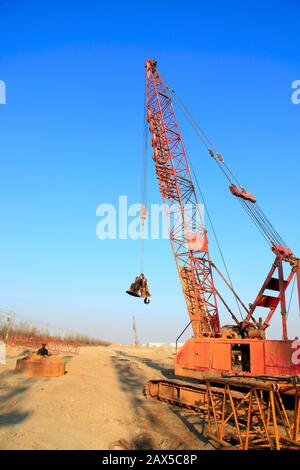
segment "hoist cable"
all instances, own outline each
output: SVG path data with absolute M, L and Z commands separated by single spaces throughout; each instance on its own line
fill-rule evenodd
M 278 240 L 279 240 L 281 245 L 287 247 L 287 245 L 285 242 L 278 233 L 270 221 L 264 213 L 258 204 L 256 202 L 256 206 L 258 210 L 264 218 L 266 224 L 270 225 L 269 226 L 276 235 Z
M 211 217 L 202 191 L 196 174 L 192 164 L 190 160 L 190 164 L 192 171 L 199 193 L 201 196 L 210 224 L 220 255 L 228 278 L 228 282 L 230 285 L 232 289 L 232 291 L 235 291 L 229 272 L 229 271 L 218 237 Z M 243 316 L 241 310 L 238 300 L 234 294 L 234 296 L 235 300 L 242 320 L 243 320 Z
M 250 217 L 264 235 L 271 247 L 277 244 L 277 242 L 274 237 L 264 225 L 261 220 L 251 206 L 245 201 L 244 203 L 244 207 L 245 207 Z
M 195 121 L 190 115 L 186 108 L 176 94 L 175 91 L 172 90 L 177 101 L 183 112 L 193 128 L 197 134 L 208 151 L 210 150 L 210 147 L 205 139 L 202 134 L 203 134 L 201 128 L 197 125 Z M 223 173 L 229 182 L 232 185 L 232 181 L 222 166 L 219 160 L 215 158 L 215 156 L 213 157 L 220 169 Z
M 287 313 L 287 318 L 288 318 L 290 311 L 291 304 L 293 296 L 295 286 L 296 282 L 296 274 L 294 277 L 291 293 L 288 306 Z
M 238 199 L 239 202 L 241 206 L 248 214 L 251 219 L 252 217 L 252 219 L 254 223 L 257 227 L 259 231 L 260 231 L 262 235 L 269 244 L 272 245 L 272 244 L 269 239 L 265 234 L 261 227 L 258 223 L 255 218 L 253 218 L 248 206 L 247 206 L 245 201 L 240 199 Z
M 260 212 L 256 206 L 246 201 L 246 204 L 251 212 L 267 235 L 275 244 L 279 244 L 279 243 L 276 232 L 273 227 L 268 224 L 264 215 L 262 212 Z
M 186 117 L 196 132 L 209 152 L 212 148 L 218 156 L 218 152 L 214 144 L 205 132 L 199 125 L 196 120 L 188 109 L 184 103 L 179 97 L 174 89 L 170 87 L 163 77 L 162 77 L 166 86 L 167 90 L 173 94 L 177 102 L 181 108 Z M 219 160 L 214 154 L 210 156 L 212 156 L 230 183 L 230 184 L 234 184 L 231 179 L 227 172 L 230 174 L 233 179 L 241 189 L 243 188 L 241 184 L 233 173 L 223 160 Z M 222 167 L 221 162 L 225 168 Z
M 254 207 L 250 206 L 251 205 L 246 202 L 245 203 L 249 210 L 250 215 L 251 213 L 252 218 L 256 220 L 258 224 L 264 232 L 268 238 L 271 244 L 277 244 L 277 240 L 275 236 L 272 232 L 264 223 L 260 216 L 257 212 Z
M 257 213 L 248 203 L 247 205 L 248 210 L 246 211 L 259 228 L 265 232 L 268 240 L 271 244 L 282 244 L 277 240 L 281 238 L 280 237 L 271 224 L 261 211 Z M 189 120 L 192 126 L 197 133 L 200 137 L 207 149 L 209 149 L 209 145 L 205 142 L 201 133 L 204 135 L 207 141 L 215 151 L 217 154 L 214 144 L 208 138 L 204 132 L 197 124 L 195 120 L 181 101 L 176 94 L 174 90 L 172 90 L 174 94 L 184 113 Z M 230 183 L 232 185 L 232 181 L 221 165 L 221 163 L 214 157 L 216 162 Z M 242 187 L 227 165 L 223 162 L 224 165 L 228 171 L 241 188 Z M 266 227 L 263 227 L 265 223 Z
M 147 159 L 148 137 L 148 133 L 146 117 L 146 96 L 145 94 L 143 113 L 143 138 L 142 151 L 141 188 L 141 198 L 140 221 L 140 265 L 141 273 L 144 273 L 144 239 L 145 227 L 147 204 Z
M 245 201 L 245 203 L 249 210 L 249 213 L 253 219 L 255 219 L 268 238 L 270 242 L 271 245 L 277 245 L 286 246 L 285 242 L 282 239 L 269 221 L 259 207 L 257 207 L 251 203 L 247 201 Z
M 182 110 L 185 116 L 206 148 L 214 159 L 225 176 L 232 186 L 234 180 L 243 191 L 243 187 L 239 181 L 223 159 L 220 153 L 218 153 L 215 145 L 205 132 L 199 125 L 187 107 L 177 94 L 173 88 L 169 86 L 167 82 L 163 79 L 166 85 L 168 92 L 173 94 L 176 101 Z M 287 246 L 283 240 L 257 203 L 253 203 L 249 201 L 243 201 L 247 204 L 242 206 L 243 208 L 266 239 L 271 246 L 276 245 Z

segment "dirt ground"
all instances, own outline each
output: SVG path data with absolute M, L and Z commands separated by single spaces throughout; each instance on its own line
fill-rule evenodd
M 0 449 L 173 449 L 213 449 L 202 435 L 203 425 L 196 414 L 162 403 L 145 399 L 143 392 L 145 383 L 149 378 L 172 377 L 172 365 L 174 350 L 168 347 L 153 348 L 112 345 L 108 347 L 83 347 L 77 357 L 65 356 L 67 373 L 62 378 L 30 378 L 14 371 L 17 358 L 22 356 L 22 350 L 8 349 L 6 366 L 0 365 Z

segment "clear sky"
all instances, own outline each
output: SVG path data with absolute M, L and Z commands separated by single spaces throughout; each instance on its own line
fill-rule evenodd
M 179 282 L 168 241 L 147 241 L 145 245 L 145 270 L 152 293 L 152 303 L 146 307 L 140 300 L 129 297 L 124 293 L 140 269 L 139 242 L 130 240 L 99 241 L 96 236 L 96 207 L 102 203 L 117 204 L 119 195 L 127 195 L 129 204 L 139 202 L 142 146 L 143 141 L 144 63 L 147 57 L 157 59 L 162 72 L 215 143 L 247 189 L 254 193 L 279 232 L 296 253 L 300 255 L 299 191 L 300 107 L 291 103 L 292 82 L 300 78 L 299 28 L 300 6 L 296 0 L 206 2 L 202 1 L 126 2 L 74 1 L 1 0 L 0 5 L 0 79 L 5 81 L 7 89 L 7 105 L 0 105 L 0 175 L 1 181 L 0 212 L 1 216 L 0 253 L 0 307 L 30 318 L 77 330 L 113 341 L 131 341 L 131 317 L 135 314 L 140 341 L 173 341 L 188 322 Z M 270 249 L 229 192 L 227 183 L 179 113 L 183 136 L 211 212 L 235 286 L 246 303 L 253 300 L 273 260 Z M 149 165 L 149 202 L 161 203 L 151 161 Z M 292 336 L 300 332 L 300 321 L 293 303 L 289 321 Z M 212 239 L 210 245 L 211 256 L 219 262 L 215 244 Z M 270 332 L 274 337 L 280 333 L 278 320 Z

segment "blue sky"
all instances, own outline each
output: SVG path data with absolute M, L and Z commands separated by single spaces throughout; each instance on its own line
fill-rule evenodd
M 146 241 L 145 246 L 145 270 L 153 295 L 151 304 L 147 306 L 123 293 L 139 270 L 139 242 L 128 240 L 99 241 L 96 236 L 96 208 L 101 202 L 117 204 L 119 195 L 128 195 L 129 203 L 139 202 L 142 145 L 143 141 L 144 64 L 147 57 L 156 58 L 162 72 L 215 143 L 247 189 L 254 193 L 279 232 L 298 255 L 300 230 L 298 202 L 300 106 L 291 103 L 291 83 L 299 78 L 299 2 L 292 0 L 268 2 L 192 2 L 166 1 L 156 5 L 143 2 L 56 2 L 4 0 L 0 3 L 0 77 L 7 85 L 7 105 L 0 105 L 1 181 L 0 308 L 13 310 L 18 314 L 114 341 L 131 341 L 131 318 L 134 313 L 141 341 L 173 341 L 188 322 L 184 301 L 168 241 Z M 179 112 L 178 117 L 184 139 L 216 227 L 235 286 L 246 302 L 252 301 L 272 262 L 273 258 L 269 248 L 228 191 L 227 184 Z M 149 202 L 159 203 L 160 199 L 153 169 L 149 161 Z M 294 303 L 289 318 L 291 337 L 299 330 L 300 323 Z M 269 334 L 275 338 L 280 332 L 278 318 Z M 215 244 L 211 238 L 210 249 L 212 258 L 219 260 Z

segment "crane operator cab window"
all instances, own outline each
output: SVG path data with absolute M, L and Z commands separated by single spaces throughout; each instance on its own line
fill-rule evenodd
M 231 353 L 232 361 L 232 370 L 236 371 L 237 372 L 251 372 L 250 361 L 250 345 L 248 344 L 239 344 L 237 343 L 232 345 Z

